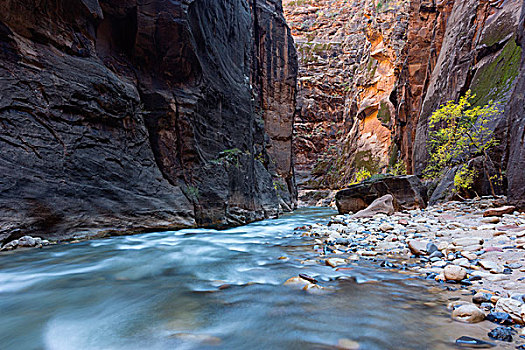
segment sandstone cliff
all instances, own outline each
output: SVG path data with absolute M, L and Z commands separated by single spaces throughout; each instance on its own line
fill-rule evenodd
M 299 55 L 300 66 L 296 123 L 296 149 L 299 186 L 310 188 L 331 188 L 343 186 L 349 182 L 357 169 L 367 169 L 373 172 L 380 172 L 389 163 L 395 109 L 390 97 L 399 75 L 398 68 L 402 62 L 402 54 L 405 43 L 405 35 L 409 21 L 408 1 L 392 1 L 379 3 L 371 0 L 342 1 L 336 0 L 310 1 L 299 1 L 285 0 L 285 13 L 294 35 Z
M 100 234 L 195 226 L 221 227 L 244 223 L 276 214 L 282 207 L 293 208 L 295 196 L 291 143 L 297 66 L 293 42 L 283 17 L 280 0 L 232 0 L 220 2 L 212 0 L 155 1 L 132 0 L 63 0 L 55 1 L 5 0 L 0 5 L 0 149 L 0 240 L 12 239 L 21 234 L 34 234 L 55 239 Z
M 475 103 L 481 105 L 493 100 L 497 102 L 501 112 L 492 122 L 490 126 L 501 141 L 493 156 L 497 170 L 503 172 L 509 166 L 509 188 L 523 182 L 524 175 L 513 175 L 512 168 L 522 154 L 518 143 L 521 121 L 518 111 L 522 103 L 518 78 L 522 76 L 519 69 L 522 52 L 518 38 L 519 19 L 523 2 L 519 0 L 411 1 L 355 0 L 347 1 L 327 0 L 323 1 L 285 1 L 285 14 L 296 38 L 300 61 L 298 101 L 297 125 L 304 128 L 298 128 L 297 161 L 303 168 L 303 177 L 309 181 L 301 187 L 336 188 L 348 185 L 357 170 L 366 169 L 373 173 L 388 172 L 405 168 L 408 173 L 421 174 L 426 165 L 427 157 L 428 117 L 445 101 L 456 99 L 470 89 L 477 95 Z M 341 48 L 315 46 L 316 41 L 339 44 Z M 481 192 L 488 193 L 487 183 L 480 183 Z M 347 83 L 345 88 L 338 87 L 338 79 Z M 341 135 L 328 137 L 334 129 Z M 324 69 L 329 73 L 327 78 L 320 74 Z M 330 96 L 330 104 L 325 102 Z M 321 91 L 320 97 L 314 98 Z

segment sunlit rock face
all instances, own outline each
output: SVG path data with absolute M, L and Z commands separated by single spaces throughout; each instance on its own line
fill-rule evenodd
M 492 100 L 497 102 L 501 112 L 490 125 L 502 143 L 491 154 L 498 170 L 506 170 L 509 151 L 517 146 L 510 146 L 508 109 L 513 105 L 520 105 L 517 84 L 522 53 L 518 36 L 522 1 L 451 0 L 437 1 L 371 1 L 362 0 L 340 1 L 335 0 L 317 1 L 285 1 L 285 12 L 297 44 L 300 62 L 298 96 L 296 153 L 300 187 L 325 187 L 338 188 L 346 185 L 358 169 L 367 169 L 373 173 L 384 172 L 395 165 L 403 164 L 408 173 L 422 174 L 427 161 L 428 120 L 433 111 L 446 101 L 457 99 L 469 89 L 476 94 L 475 105 L 482 105 Z M 482 189 L 485 193 L 489 188 L 484 184 Z
M 395 111 L 390 96 L 398 79 L 408 22 L 408 1 L 392 1 L 379 5 L 370 0 L 340 1 L 327 0 L 319 1 L 286 1 L 284 3 L 287 18 L 296 42 L 300 64 L 298 92 L 298 106 L 296 120 L 296 150 L 297 176 L 299 185 L 307 188 L 344 186 L 354 174 L 354 169 L 365 168 L 379 172 L 388 164 L 390 153 Z
M 297 66 L 295 50 L 279 1 L 212 0 L 176 1 L 109 0 L 35 1 L 6 0 L 0 4 L 0 77 L 2 92 L 0 99 L 0 193 L 0 240 L 12 239 L 21 234 L 36 234 L 56 238 L 193 226 L 225 227 L 267 217 L 294 206 L 295 196 L 291 147 Z

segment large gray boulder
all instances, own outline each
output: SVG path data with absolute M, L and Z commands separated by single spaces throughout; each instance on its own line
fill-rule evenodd
M 417 176 L 410 175 L 408 176 L 387 176 L 369 180 L 353 185 L 336 193 L 336 203 L 339 213 L 343 214 L 362 210 L 366 208 L 375 200 L 388 194 L 392 195 L 393 199 L 393 205 L 396 211 L 413 209 L 418 208 L 425 208 L 428 200 L 426 188 Z

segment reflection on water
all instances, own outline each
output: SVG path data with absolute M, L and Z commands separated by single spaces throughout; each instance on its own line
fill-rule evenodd
M 328 209 L 304 209 L 276 220 L 269 220 L 224 231 L 197 229 L 119 237 L 30 251 L 0 255 L 0 348 L 5 349 L 296 349 L 331 349 L 342 338 L 352 339 L 361 343 L 361 349 L 427 349 L 448 348 L 453 338 L 445 332 L 451 324 L 439 301 L 434 307 L 431 302 L 439 298 L 421 281 L 361 264 L 352 270 L 337 272 L 326 266 L 300 264 L 304 257 L 316 258 L 311 252 L 310 242 L 299 238 L 292 230 L 298 226 L 324 220 L 334 213 Z M 299 273 L 305 273 L 317 277 L 326 287 L 335 287 L 331 295 L 313 295 L 281 285 L 285 280 Z M 345 274 L 355 276 L 359 283 L 337 279 Z M 290 260 L 277 260 L 281 256 L 288 256 Z

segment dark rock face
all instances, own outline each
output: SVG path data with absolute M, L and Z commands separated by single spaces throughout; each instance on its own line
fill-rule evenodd
M 341 214 L 362 210 L 366 208 L 375 200 L 388 194 L 393 195 L 393 202 L 395 210 L 404 210 L 418 208 L 425 208 L 428 200 L 426 193 L 426 188 L 421 182 L 417 176 L 391 176 L 373 180 L 365 181 L 361 183 L 353 185 L 336 193 L 336 203 L 338 210 Z
M 15 239 L 28 234 L 58 239 L 89 235 L 193 226 L 221 227 L 244 223 L 277 214 L 280 207 L 293 208 L 295 197 L 291 141 L 297 66 L 291 37 L 277 0 L 254 1 L 252 7 L 244 0 L 215 1 L 211 0 L 155 1 L 129 0 L 79 0 L 46 2 L 23 0 L 5 0 L 0 5 L 0 172 L 0 241 Z M 275 182 L 281 179 L 286 184 L 278 197 Z
M 522 55 L 521 66 L 519 76 L 516 87 L 512 96 L 508 111 L 509 125 L 509 157 L 507 169 L 508 185 L 508 197 L 511 202 L 522 209 L 525 209 L 525 114 L 525 55 Z M 523 3 L 518 40 L 522 48 L 525 47 L 525 3 Z
M 522 1 L 518 0 L 505 1 L 502 5 L 480 0 L 467 0 L 463 1 L 455 1 L 447 20 L 445 33 L 436 63 L 426 84 L 428 85 L 422 103 L 413 144 L 413 173 L 420 175 L 426 166 L 428 158 L 427 148 L 428 132 L 428 122 L 431 115 L 442 104 L 450 100 L 456 100 L 469 89 L 476 95 L 473 105 L 485 105 L 490 99 L 500 104 L 501 114 L 496 116 L 489 126 L 500 140 L 506 140 L 508 136 L 506 119 L 503 112 L 508 104 L 517 80 L 520 60 L 522 52 L 521 48 L 517 47 L 515 38 L 518 25 Z M 493 160 L 499 164 L 503 161 L 503 146 L 494 151 Z

